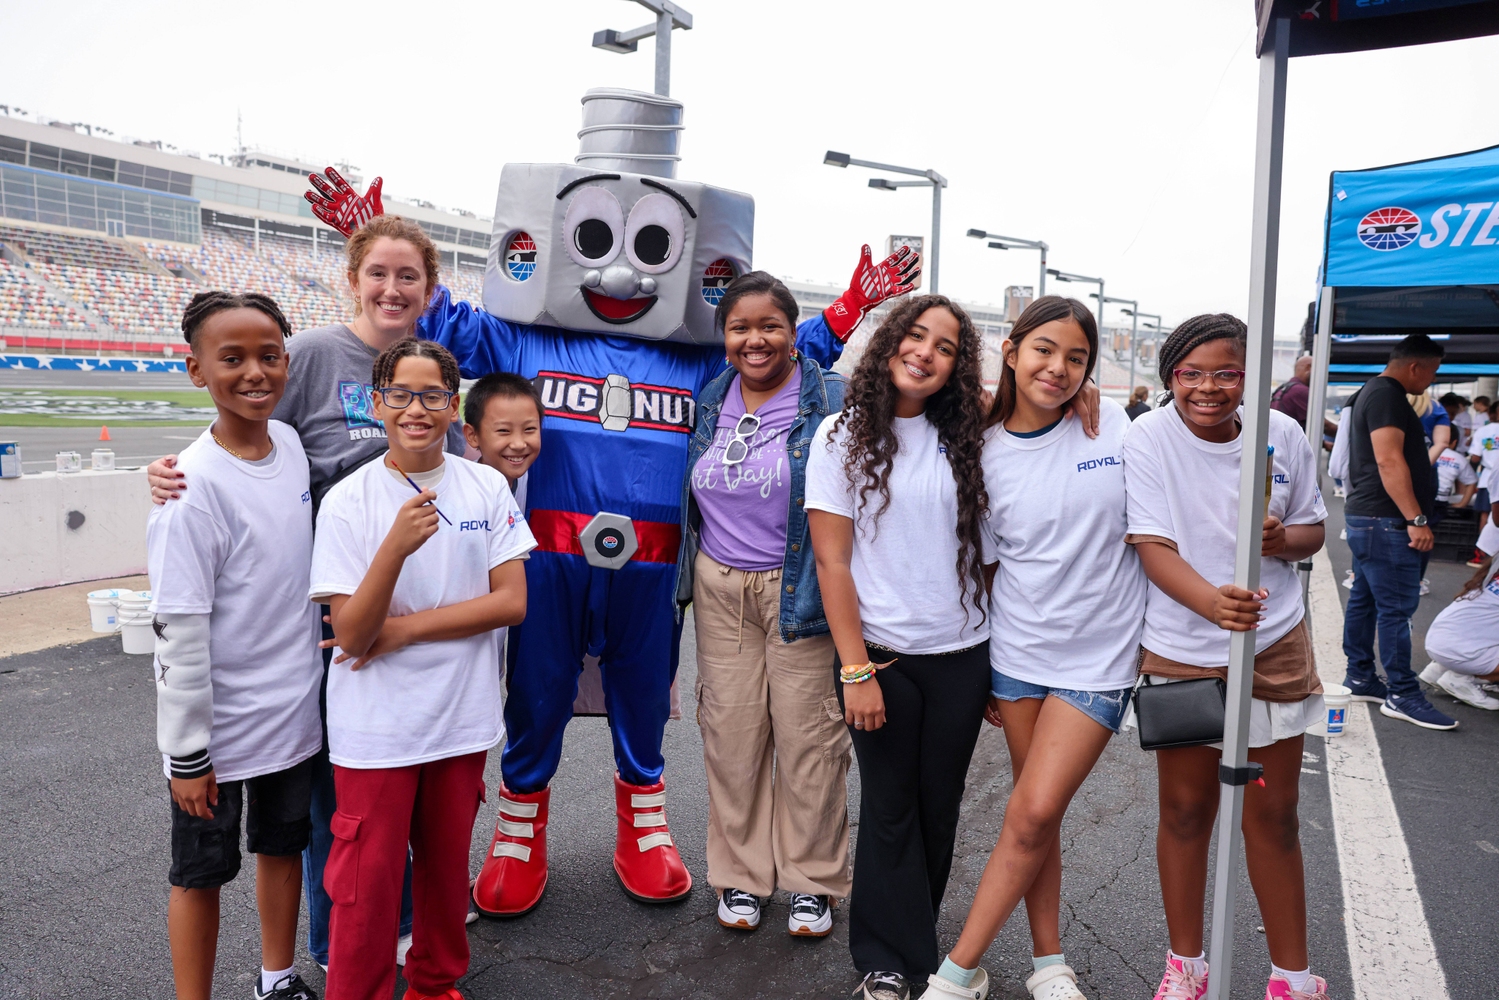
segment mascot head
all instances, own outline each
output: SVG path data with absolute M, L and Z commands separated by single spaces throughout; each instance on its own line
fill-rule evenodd
M 697 344 L 721 343 L 713 312 L 730 280 L 750 269 L 754 200 L 748 195 L 675 178 L 682 105 L 669 98 L 626 90 L 590 90 L 583 98 L 582 149 L 574 164 L 506 164 L 502 171 L 484 290 L 484 306 L 490 313 L 508 321 L 549 325 L 571 330 Z

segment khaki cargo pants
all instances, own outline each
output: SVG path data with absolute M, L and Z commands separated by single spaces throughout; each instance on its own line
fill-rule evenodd
M 849 825 L 846 804 L 846 777 L 851 757 L 851 743 L 835 693 L 836 652 L 829 634 L 782 642 L 778 629 L 781 571 L 745 572 L 728 567 L 699 552 L 695 565 L 694 606 L 698 670 L 696 691 L 709 791 L 707 854 L 710 884 L 716 889 L 735 888 L 766 898 L 777 889 L 842 898 L 850 892 Z

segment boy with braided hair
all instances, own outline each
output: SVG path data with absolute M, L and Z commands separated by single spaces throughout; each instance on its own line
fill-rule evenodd
M 219 417 L 178 459 L 195 484 L 193 491 L 152 510 L 147 530 L 148 564 L 153 595 L 158 742 L 171 792 L 171 892 L 167 923 L 179 1000 L 207 1000 L 212 989 L 221 886 L 238 875 L 241 821 L 255 855 L 263 963 L 253 991 L 257 1000 L 316 1000 L 294 968 L 294 950 L 302 880 L 301 859 L 310 834 L 311 761 L 322 743 L 318 706 L 321 673 L 317 610 L 305 600 L 313 549 L 308 465 L 296 431 L 270 417 L 286 388 L 288 323 L 274 301 L 263 295 L 212 291 L 193 296 L 181 324 L 192 351 L 186 365 L 193 384 L 209 390 Z

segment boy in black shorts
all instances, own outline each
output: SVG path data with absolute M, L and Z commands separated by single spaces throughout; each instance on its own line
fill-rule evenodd
M 208 292 L 196 295 L 185 311 L 182 330 L 193 351 L 186 365 L 194 384 L 208 389 L 218 411 L 217 421 L 180 455 L 179 465 L 193 478 L 194 490 L 151 511 L 147 540 L 156 639 L 157 737 L 170 787 L 172 826 L 168 928 L 178 1000 L 207 1000 L 211 993 L 219 920 L 219 888 L 239 874 L 241 825 L 255 855 L 263 963 L 252 994 L 259 1000 L 317 1000 L 295 970 L 294 949 L 301 890 L 301 853 L 309 841 L 310 764 L 322 741 L 318 706 L 321 671 L 317 609 L 306 601 L 313 541 L 308 465 L 296 431 L 268 418 L 285 390 L 288 325 L 277 305 L 265 295 Z

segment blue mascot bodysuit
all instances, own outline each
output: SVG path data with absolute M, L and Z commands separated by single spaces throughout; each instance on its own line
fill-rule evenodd
M 511 633 L 498 825 L 473 895 L 479 911 L 498 917 L 524 914 L 538 903 L 545 888 L 549 784 L 556 771 L 585 656 L 597 657 L 616 762 L 617 872 L 628 894 L 648 902 L 682 898 L 693 883 L 667 829 L 661 746 L 681 640 L 674 591 L 682 528 L 681 496 L 698 392 L 727 366 L 714 310 L 730 280 L 749 270 L 754 204 L 750 196 L 674 178 L 675 156 L 630 152 L 631 145 L 654 144 L 680 105 L 666 97 L 598 89 L 585 95 L 585 136 L 614 131 L 607 154 L 583 154 L 575 165 L 507 164 L 500 183 L 483 309 L 453 301 L 439 288 L 417 331 L 453 351 L 466 378 L 511 371 L 533 381 L 543 402 L 542 451 L 528 478 L 527 520 L 539 544 L 527 563 L 528 615 Z M 867 246 L 849 293 L 797 329 L 797 349 L 825 366 L 833 364 L 865 310 L 882 299 L 908 289 L 914 260 L 871 264 Z

